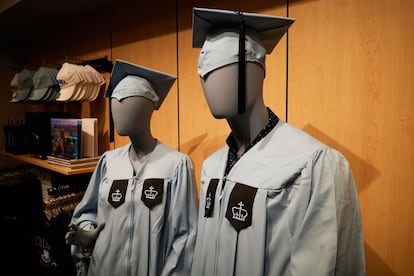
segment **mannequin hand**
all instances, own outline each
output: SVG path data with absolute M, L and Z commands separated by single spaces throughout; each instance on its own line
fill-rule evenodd
M 102 229 L 103 229 L 105 224 L 103 223 L 102 223 L 98 225 L 96 229 L 90 231 L 86 231 L 73 224 L 69 224 L 69 231 L 66 235 L 65 238 L 67 243 L 80 246 L 82 249 L 87 250 L 91 249 L 95 242 Z

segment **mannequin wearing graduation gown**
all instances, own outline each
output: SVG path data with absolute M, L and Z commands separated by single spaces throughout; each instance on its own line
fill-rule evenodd
M 199 72 L 204 95 L 213 116 L 218 119 L 226 119 L 231 129 L 226 145 L 210 156 L 203 162 L 201 180 L 198 231 L 191 276 L 212 275 L 235 275 L 239 276 L 264 275 L 365 275 L 365 263 L 360 212 L 354 180 L 348 163 L 342 154 L 332 149 L 300 130 L 279 119 L 264 103 L 262 92 L 265 73 L 264 62 L 246 61 L 246 72 L 245 107 L 243 112 L 239 112 L 238 70 L 239 64 L 233 62 L 215 67 L 204 61 L 206 53 L 220 56 L 222 48 L 215 50 L 211 47 L 213 43 L 219 43 L 221 34 L 211 37 L 209 49 L 202 49 L 199 61 Z
M 141 85 L 134 85 L 136 76 L 127 76 L 127 85 L 122 79 L 111 94 L 111 110 L 116 131 L 122 136 L 129 136 L 131 143 L 116 149 L 105 152 L 99 162 L 82 200 L 75 209 L 72 220 L 72 231 L 68 233 L 68 240 L 72 243 L 92 251 L 88 275 L 189 275 L 191 266 L 197 224 L 197 202 L 192 165 L 189 157 L 170 148 L 153 137 L 150 128 L 150 120 L 157 105 L 143 93 L 134 90 L 133 94 L 124 91 Z M 123 97 L 117 94 L 118 87 L 122 85 Z

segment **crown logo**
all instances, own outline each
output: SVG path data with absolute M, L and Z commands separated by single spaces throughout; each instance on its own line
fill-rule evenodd
M 208 195 L 208 197 L 206 199 L 206 203 L 205 207 L 206 209 L 210 209 L 211 205 L 211 191 Z
M 239 221 L 243 221 L 243 223 L 248 215 L 248 211 L 242 208 L 244 206 L 243 202 L 240 201 L 238 204 L 239 207 L 234 206 L 232 209 L 233 219 L 235 219 Z
M 112 200 L 112 201 L 116 202 L 120 202 L 121 198 L 122 198 L 122 194 L 118 188 L 114 193 L 113 192 L 111 196 Z
M 150 186 L 149 189 L 144 191 L 145 196 L 147 199 L 151 199 L 151 200 L 155 199 L 158 193 L 159 192 L 155 191 L 153 186 Z

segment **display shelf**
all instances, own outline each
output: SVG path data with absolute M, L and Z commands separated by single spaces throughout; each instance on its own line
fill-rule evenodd
M 93 172 L 96 166 L 95 165 L 90 167 L 78 168 L 74 169 L 48 163 L 48 160 L 45 160 L 34 157 L 32 155 L 26 154 L 13 154 L 5 152 L 6 151 L 1 151 L 1 154 L 5 155 L 5 156 L 25 162 L 50 170 L 57 172 L 64 175 L 73 175 Z

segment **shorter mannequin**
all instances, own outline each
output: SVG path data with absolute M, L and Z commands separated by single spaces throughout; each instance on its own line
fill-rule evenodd
M 131 143 L 104 153 L 96 168 L 83 198 L 74 211 L 71 228 L 66 239 L 78 249 L 76 257 L 83 253 L 90 258 L 88 275 L 110 276 L 115 275 L 190 275 L 190 271 L 197 227 L 197 201 L 192 164 L 188 156 L 172 149 L 154 138 L 151 132 L 151 120 L 154 110 L 158 109 L 172 84 L 168 79 L 168 84 L 162 85 L 164 77 L 170 78 L 162 73 L 117 60 L 111 75 L 111 80 L 107 94 L 111 101 L 111 111 L 115 128 L 119 135 L 129 137 Z
M 153 151 L 157 142 L 152 135 L 150 127 L 151 118 L 154 110 L 154 103 L 143 97 L 129 97 L 119 101 L 115 98 L 111 98 L 111 107 L 114 124 L 116 130 L 120 136 L 129 136 L 132 146 L 130 150 L 129 155 L 131 162 L 134 167 L 135 172 L 137 172 L 142 164 L 146 159 L 147 155 Z

